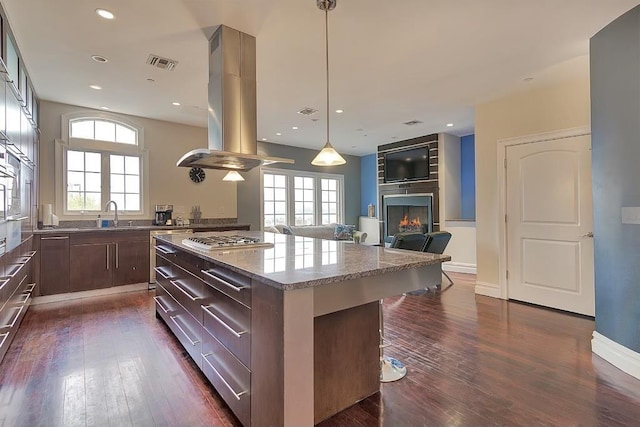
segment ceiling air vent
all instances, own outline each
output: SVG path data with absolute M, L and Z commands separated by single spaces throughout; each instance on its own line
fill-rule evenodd
M 414 126 L 423 123 L 422 121 L 416 120 L 412 120 L 410 121 L 402 123 L 408 126 Z
M 169 71 L 173 70 L 176 66 L 178 62 L 170 59 L 158 56 L 159 55 L 150 54 L 146 62 L 148 64 L 161 69 Z
M 318 110 L 308 107 L 306 107 L 298 111 L 298 114 L 309 116 L 314 114 L 319 111 Z

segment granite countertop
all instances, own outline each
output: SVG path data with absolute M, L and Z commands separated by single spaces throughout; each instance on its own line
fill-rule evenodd
M 193 249 L 181 243 L 189 234 L 157 235 L 156 239 L 243 274 L 280 289 L 291 290 L 323 285 L 436 264 L 451 260 L 451 256 L 354 244 L 348 241 L 340 241 L 315 239 L 298 236 L 252 231 L 230 231 L 222 233 L 202 233 L 202 236 L 222 234 L 231 234 L 259 238 L 263 241 L 273 243 L 273 247 L 243 248 L 233 248 L 221 250 L 204 251 Z
M 164 230 L 191 230 L 206 229 L 208 230 L 233 226 L 242 226 L 249 227 L 249 224 L 227 223 L 229 224 L 193 224 L 185 226 L 165 226 L 143 225 L 135 225 L 131 226 L 125 225 L 121 225 L 117 227 L 88 227 L 66 228 L 61 227 L 57 228 L 35 230 L 33 234 L 45 234 L 68 233 L 91 232 L 117 232 L 132 231 L 147 230 L 151 231 Z

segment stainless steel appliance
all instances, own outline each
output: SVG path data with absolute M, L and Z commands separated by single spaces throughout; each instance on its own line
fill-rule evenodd
M 181 229 L 179 230 L 152 230 L 150 233 L 150 268 L 149 289 L 155 288 L 156 278 L 156 273 L 155 269 L 156 265 L 156 243 L 154 237 L 155 236 L 163 234 L 191 233 L 194 231 L 190 229 Z
M 155 214 L 153 222 L 153 225 L 171 225 L 173 209 L 173 205 L 155 205 Z
M 230 249 L 239 248 L 273 247 L 273 244 L 268 242 L 263 242 L 258 238 L 254 238 L 236 235 L 220 235 L 218 236 L 194 236 L 183 239 L 182 244 L 191 248 L 205 251 Z
M 257 166 L 275 163 L 295 163 L 291 159 L 268 157 L 258 154 L 257 145 L 256 61 L 256 39 L 252 36 L 220 24 L 209 41 L 209 68 L 208 101 L 209 118 L 208 125 L 208 148 L 195 149 L 187 153 L 178 161 L 177 166 L 230 170 L 235 171 L 247 171 Z

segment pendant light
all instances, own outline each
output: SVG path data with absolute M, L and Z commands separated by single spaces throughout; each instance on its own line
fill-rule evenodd
M 230 181 L 235 182 L 244 181 L 244 178 L 236 171 L 230 171 L 223 177 L 222 181 Z
M 328 11 L 332 10 L 335 8 L 337 0 L 317 0 L 317 7 L 325 12 L 325 42 L 326 64 L 326 139 L 326 143 L 322 149 L 311 162 L 312 165 L 319 166 L 333 166 L 342 165 L 346 163 L 345 159 L 334 149 L 329 141 L 330 131 L 329 89 L 329 56 L 328 33 Z

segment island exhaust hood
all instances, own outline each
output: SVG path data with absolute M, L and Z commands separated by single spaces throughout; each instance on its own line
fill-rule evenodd
M 247 171 L 257 166 L 278 163 L 295 163 L 290 159 L 260 156 L 257 152 L 257 113 L 256 90 L 256 39 L 252 36 L 220 24 L 209 41 L 208 123 L 208 148 L 196 149 L 185 154 L 176 164 L 180 167 L 194 167 L 241 171 Z

